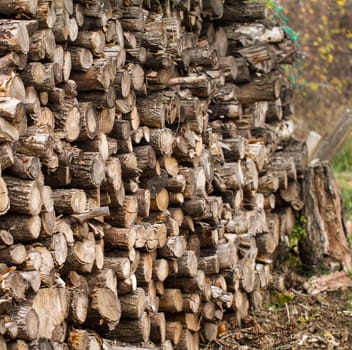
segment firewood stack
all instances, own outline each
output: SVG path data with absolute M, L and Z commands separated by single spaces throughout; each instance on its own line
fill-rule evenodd
M 305 167 L 306 145 L 291 137 L 292 131 L 289 84 L 279 71 L 279 65 L 293 63 L 294 46 L 281 28 L 267 18 L 267 10 L 263 2 L 242 0 L 215 1 L 67 0 L 2 0 L 0 6 L 0 274 L 0 348 L 15 349 L 117 349 L 120 342 L 144 346 L 153 342 L 164 349 L 198 349 L 200 342 L 211 341 L 226 333 L 233 324 L 239 326 L 251 306 L 260 308 L 263 293 L 270 282 L 270 270 L 293 227 L 295 210 L 301 209 L 299 179 Z

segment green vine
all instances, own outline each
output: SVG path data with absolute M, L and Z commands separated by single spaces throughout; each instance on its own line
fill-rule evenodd
M 271 14 L 271 20 L 278 22 L 281 26 L 283 30 L 288 36 L 291 40 L 297 44 L 299 44 L 299 36 L 300 34 L 296 32 L 291 28 L 288 25 L 288 19 L 283 13 L 283 8 L 274 0 L 263 0 L 266 4 Z

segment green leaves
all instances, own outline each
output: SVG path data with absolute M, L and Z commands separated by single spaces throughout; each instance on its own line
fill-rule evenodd
M 294 227 L 292 232 L 289 238 L 289 247 L 290 249 L 296 251 L 298 254 L 297 248 L 298 250 L 298 245 L 301 240 L 307 236 L 306 226 L 307 222 L 307 220 L 304 215 L 299 212 L 296 212 L 296 219 Z

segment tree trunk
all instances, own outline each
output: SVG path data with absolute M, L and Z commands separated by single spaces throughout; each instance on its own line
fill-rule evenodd
M 321 162 L 313 166 L 308 167 L 305 172 L 305 177 L 303 183 L 303 193 L 305 206 L 303 212 L 307 222 L 303 227 L 307 232 L 307 236 L 303 237 L 299 247 L 302 260 L 310 266 L 326 266 L 331 261 L 336 261 L 349 270 L 352 266 L 351 259 L 351 252 L 347 241 L 345 229 L 342 217 L 342 205 L 341 200 L 330 166 L 325 162 Z

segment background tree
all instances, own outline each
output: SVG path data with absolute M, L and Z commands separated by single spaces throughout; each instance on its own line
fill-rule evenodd
M 282 13 L 281 17 L 288 20 L 289 26 L 299 33 L 299 54 L 300 58 L 293 71 L 289 72 L 291 80 L 297 89 L 294 99 L 295 113 L 297 120 L 297 128 L 301 136 L 306 135 L 309 130 L 314 130 L 324 135 L 328 133 L 336 122 L 342 111 L 348 108 L 352 108 L 352 0 L 327 0 L 323 2 L 316 0 L 279 0 L 279 4 L 271 0 L 272 7 Z

